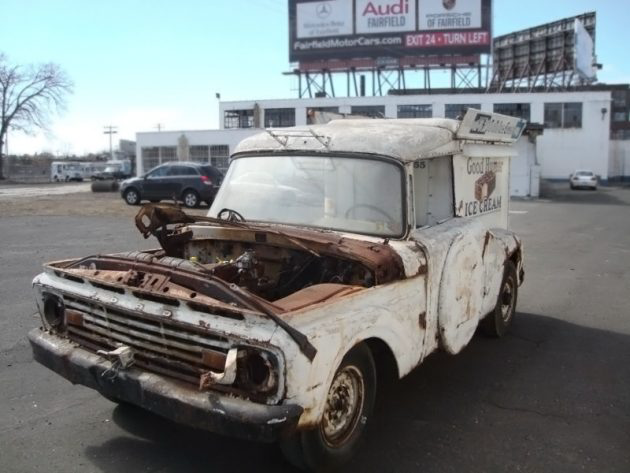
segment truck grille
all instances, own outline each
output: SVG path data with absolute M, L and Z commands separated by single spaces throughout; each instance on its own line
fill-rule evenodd
M 206 332 L 193 326 L 177 322 L 165 317 L 158 317 L 140 313 L 115 309 L 91 301 L 65 296 L 67 331 L 68 338 L 90 351 L 111 350 L 123 345 L 129 346 L 134 352 L 134 364 L 149 371 L 165 375 L 198 386 L 201 374 L 210 370 L 223 371 L 229 344 L 226 338 Z

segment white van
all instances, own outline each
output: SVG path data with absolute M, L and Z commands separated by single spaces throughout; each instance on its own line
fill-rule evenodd
M 82 163 L 77 162 L 59 161 L 55 161 L 51 163 L 51 181 L 56 182 L 83 181 L 84 175 Z

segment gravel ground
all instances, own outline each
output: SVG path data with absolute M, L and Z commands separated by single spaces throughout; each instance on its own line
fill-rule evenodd
M 346 471 L 377 472 L 615 472 L 630 472 L 630 313 L 628 308 L 630 279 L 630 189 L 602 188 L 596 192 L 572 191 L 556 185 L 547 199 L 512 202 L 511 225 L 525 241 L 526 280 L 519 293 L 518 310 L 512 332 L 501 341 L 478 337 L 457 357 L 437 353 L 395 386 L 381 400 L 365 444 Z M 0 384 L 0 472 L 62 472 L 117 473 L 130 471 L 179 472 L 291 471 L 275 446 L 234 440 L 177 425 L 140 410 L 112 404 L 89 389 L 73 385 L 34 362 L 24 334 L 38 324 L 29 283 L 45 261 L 103 252 L 123 251 L 156 246 L 154 241 L 142 239 L 130 220 L 137 209 L 126 206 L 116 194 L 78 194 L 31 198 L 0 203 Z
M 19 186 L 0 186 L 0 216 L 6 217 L 21 216 L 97 216 L 134 217 L 140 207 L 126 205 L 118 192 L 102 192 L 96 193 L 90 192 L 90 183 L 79 183 L 77 184 L 54 184 L 23 187 Z M 203 206 L 190 212 L 203 215 L 207 213 L 209 207 Z

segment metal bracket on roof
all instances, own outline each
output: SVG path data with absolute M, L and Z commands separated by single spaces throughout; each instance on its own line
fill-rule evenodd
M 324 136 L 318 135 L 310 128 L 307 130 L 281 131 L 266 129 L 265 131 L 273 138 L 284 148 L 286 148 L 290 138 L 313 138 L 317 140 L 324 148 L 329 149 L 329 143 L 330 139 Z

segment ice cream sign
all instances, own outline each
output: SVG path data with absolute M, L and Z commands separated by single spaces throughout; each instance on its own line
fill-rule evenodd
M 465 217 L 476 216 L 501 210 L 503 193 L 507 176 L 508 158 L 476 158 L 461 156 L 455 156 L 454 161 L 454 167 L 456 187 L 455 191 L 456 203 L 455 208 L 457 216 Z

